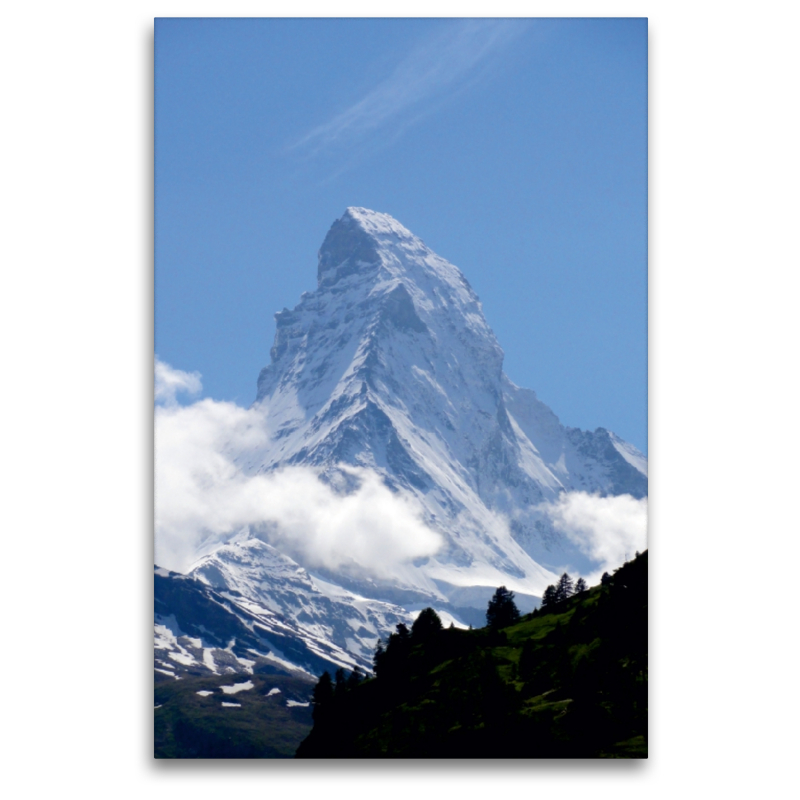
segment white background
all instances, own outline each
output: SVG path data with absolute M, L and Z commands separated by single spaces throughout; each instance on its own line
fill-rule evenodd
M 650 208 L 651 718 L 650 759 L 646 762 L 459 763 L 455 764 L 155 763 L 152 759 L 151 584 L 152 544 L 152 17 L 285 14 L 288 5 L 268 2 L 93 2 L 11 4 L 4 9 L 2 36 L 2 212 L 0 318 L 3 345 L 2 554 L 3 786 L 9 797 L 217 797 L 222 793 L 339 797 L 554 795 L 591 798 L 763 796 L 792 786 L 790 767 L 797 741 L 797 457 L 798 155 L 798 6 L 773 2 L 750 5 L 704 2 L 470 2 L 295 3 L 290 14 L 649 16 L 650 24 Z

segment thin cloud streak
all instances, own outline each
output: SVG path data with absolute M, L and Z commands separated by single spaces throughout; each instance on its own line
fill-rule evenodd
M 351 107 L 309 133 L 292 146 L 292 150 L 309 149 L 311 156 L 327 148 L 349 145 L 392 123 L 398 123 L 401 117 L 422 104 L 457 88 L 459 84 L 473 75 L 478 67 L 487 63 L 489 57 L 508 44 L 521 33 L 527 22 L 520 20 L 465 20 L 451 26 L 443 33 L 415 48 L 395 69 L 392 74 Z

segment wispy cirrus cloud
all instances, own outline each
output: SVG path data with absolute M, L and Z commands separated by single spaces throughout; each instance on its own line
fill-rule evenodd
M 363 98 L 301 138 L 290 148 L 310 155 L 359 143 L 372 134 L 387 131 L 393 138 L 414 121 L 433 104 L 467 85 L 482 72 L 496 54 L 502 52 L 529 24 L 527 20 L 502 19 L 498 20 L 459 20 L 449 24 L 445 30 L 419 44 L 406 55 L 389 76 L 368 92 Z

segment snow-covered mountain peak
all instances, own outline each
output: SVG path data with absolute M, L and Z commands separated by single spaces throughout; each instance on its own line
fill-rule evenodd
M 377 250 L 378 242 L 371 234 L 371 229 L 375 227 L 359 214 L 352 212 L 366 211 L 362 209 L 348 209 L 342 217 L 334 222 L 325 238 L 318 254 L 318 286 L 320 290 L 334 285 L 348 276 L 360 273 L 365 274 L 376 273 L 381 263 L 380 255 Z
M 291 465 L 311 466 L 333 479 L 342 464 L 374 471 L 391 490 L 411 493 L 424 511 L 424 522 L 445 537 L 445 546 L 425 564 L 396 577 L 398 584 L 430 595 L 452 595 L 449 586 L 505 584 L 518 592 L 537 594 L 565 562 L 588 569 L 591 561 L 552 527 L 538 507 L 566 491 L 646 496 L 646 459 L 633 448 L 600 429 L 593 433 L 565 427 L 534 392 L 517 387 L 503 375 L 503 352 L 483 314 L 480 302 L 459 269 L 438 255 L 390 215 L 352 206 L 333 224 L 320 249 L 317 290 L 304 294 L 296 308 L 276 313 L 276 334 L 270 364 L 259 374 L 257 404 L 270 430 L 270 443 L 249 462 L 257 473 Z
M 258 402 L 289 381 L 299 390 L 326 385 L 324 397 L 315 391 L 320 401 L 342 394 L 347 387 L 360 394 L 363 380 L 383 365 L 396 381 L 415 366 L 429 372 L 436 361 L 457 372 L 462 383 L 465 372 L 474 372 L 477 385 L 485 384 L 484 375 L 499 381 L 504 355 L 484 317 L 479 300 L 459 269 L 432 251 L 390 215 L 352 206 L 333 224 L 319 251 L 317 291 L 305 293 L 296 307 L 276 313 L 276 336 L 269 366 L 262 371 L 258 383 Z M 316 398 L 304 407 L 318 407 Z M 338 391 L 325 378 L 335 379 Z
M 402 239 L 419 242 L 420 240 L 404 226 L 390 215 L 361 207 L 348 207 L 342 217 L 333 224 L 346 220 L 351 220 L 363 229 L 366 233 L 375 238 L 379 238 L 383 236 L 392 236 Z
M 357 207 L 349 207 L 342 216 L 333 223 L 318 253 L 318 290 L 336 286 L 337 291 L 345 290 L 355 282 L 342 280 L 355 275 L 361 278 L 372 278 L 379 291 L 388 289 L 387 284 L 404 283 L 412 294 L 422 300 L 435 286 L 447 296 L 465 306 L 479 304 L 478 299 L 459 269 L 437 255 L 421 240 L 388 214 Z M 422 291 L 414 292 L 414 286 Z
M 639 499 L 647 496 L 647 458 L 604 428 L 590 432 L 568 427 L 530 390 L 516 386 L 503 372 L 503 353 L 475 294 L 461 272 L 389 215 L 352 206 L 332 225 L 319 250 L 318 283 L 294 308 L 278 311 L 270 363 L 259 373 L 257 398 L 248 418 L 257 433 L 246 443 L 231 444 L 237 484 L 262 494 L 280 482 L 287 501 L 279 510 L 271 507 L 258 527 L 201 548 L 189 576 L 156 573 L 158 662 L 165 676 L 171 663 L 239 670 L 298 667 L 318 673 L 323 668 L 370 666 L 375 640 L 429 605 L 461 622 L 481 625 L 489 598 L 500 584 L 515 592 L 526 611 L 564 569 L 588 576 L 599 566 L 594 541 L 572 535 L 554 523 L 553 510 L 565 494 L 588 498 L 627 494 Z M 212 642 L 209 619 L 219 622 Z

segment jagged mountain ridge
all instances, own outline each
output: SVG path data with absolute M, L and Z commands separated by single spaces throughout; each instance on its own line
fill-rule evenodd
M 570 490 L 641 496 L 647 495 L 646 460 L 636 449 L 602 428 L 590 433 L 565 427 L 533 391 L 517 387 L 502 373 L 503 352 L 484 317 L 479 300 L 462 273 L 387 214 L 351 207 L 331 228 L 319 252 L 317 290 L 303 295 L 297 307 L 276 313 L 276 331 L 270 364 L 259 375 L 256 404 L 272 434 L 268 448 L 247 455 L 247 469 L 264 472 L 286 465 L 313 465 L 331 476 L 341 462 L 375 469 L 390 487 L 412 493 L 425 508 L 427 525 L 443 533 L 446 545 L 435 557 L 399 578 L 396 584 L 444 600 L 459 587 L 505 583 L 520 592 L 537 595 L 553 579 L 552 569 L 567 563 L 588 571 L 590 564 L 582 552 L 554 530 L 535 506 Z M 498 512 L 511 524 L 504 528 Z
M 312 677 L 325 669 L 370 670 L 376 640 L 401 622 L 410 625 L 414 616 L 399 606 L 364 598 L 311 576 L 302 567 L 267 544 L 244 534 L 200 559 L 187 576 L 155 567 L 155 669 L 158 674 L 170 676 L 265 672 L 302 673 Z
M 234 600 L 240 605 L 263 616 L 273 616 L 294 626 L 311 642 L 317 641 L 330 642 L 354 659 L 359 666 L 370 669 L 376 640 L 401 622 L 410 625 L 414 616 L 400 606 L 360 596 L 311 575 L 297 563 L 271 546 L 252 536 L 241 536 L 199 560 L 190 573 L 191 577 Z

